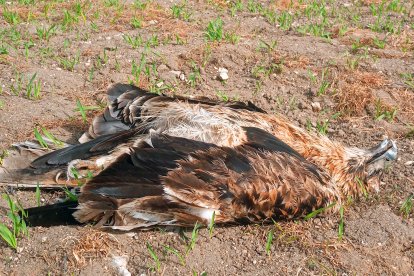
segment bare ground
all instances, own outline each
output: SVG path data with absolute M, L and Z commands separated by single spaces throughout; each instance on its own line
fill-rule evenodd
M 414 112 L 414 34 L 413 9 L 409 2 L 386 1 L 379 17 L 380 1 L 343 2 L 337 3 L 282 1 L 263 2 L 249 1 L 240 6 L 234 1 L 218 1 L 187 2 L 153 1 L 65 1 L 0 1 L 3 15 L 0 19 L 0 149 L 8 149 L 12 142 L 33 138 L 33 127 L 42 126 L 63 140 L 73 144 L 87 126 L 76 108 L 77 98 L 85 106 L 102 106 L 106 88 L 112 83 L 131 81 L 154 92 L 188 95 L 202 95 L 215 98 L 249 100 L 270 112 L 279 112 L 310 131 L 318 131 L 350 146 L 371 147 L 387 137 L 397 140 L 400 156 L 384 177 L 381 192 L 349 203 L 345 208 L 343 240 L 338 239 L 339 217 L 316 218 L 308 221 L 280 222 L 276 225 L 253 225 L 215 228 L 211 238 L 207 229 L 201 229 L 193 250 L 185 254 L 192 230 L 162 229 L 129 233 L 99 232 L 87 227 L 30 228 L 30 236 L 19 239 L 17 252 L 0 240 L 0 275 L 33 275 L 58 274 L 109 275 L 118 273 L 111 264 L 113 256 L 125 256 L 127 269 L 134 275 L 144 274 L 185 275 L 192 274 L 225 275 L 293 275 L 331 274 L 352 275 L 414 275 L 414 226 L 413 213 L 403 217 L 400 209 L 404 201 L 414 190 Z M 223 29 L 227 36 L 220 41 L 208 41 L 205 34 L 208 23 L 218 17 L 223 20 Z M 10 193 L 25 207 L 36 206 L 35 192 L 0 188 Z M 34 81 L 41 84 L 40 99 L 27 95 L 29 80 L 36 73 Z M 53 203 L 63 192 L 42 192 L 42 204 Z M 7 204 L 3 199 L 0 204 L 0 222 L 7 222 Z M 221 82 L 217 77 L 219 66 L 228 69 L 229 80 Z M 160 262 L 159 270 L 155 269 L 147 244 L 152 246 Z M 181 263 L 177 256 L 165 250 L 166 244 L 182 253 L 185 262 Z M 275 231 L 269 255 L 265 250 L 269 230 Z M 141 74 L 134 73 L 133 64 L 143 65 Z M 41 32 L 52 27 L 48 40 Z M 9 12 L 15 12 L 17 18 L 15 23 Z M 87 113 L 89 121 L 96 111 Z

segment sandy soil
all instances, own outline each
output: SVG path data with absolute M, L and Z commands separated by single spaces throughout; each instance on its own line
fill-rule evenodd
M 127 262 L 126 267 L 133 275 L 153 274 L 176 275 L 338 275 L 414 275 L 414 215 L 403 216 L 400 209 L 404 201 L 414 190 L 414 57 L 414 11 L 409 1 L 404 5 L 397 1 L 387 1 L 382 7 L 379 1 L 342 1 L 336 4 L 319 1 L 251 1 L 245 2 L 213 0 L 180 2 L 174 1 L 54 1 L 0 1 L 0 126 L 0 153 L 14 142 L 32 138 L 34 126 L 43 126 L 62 140 L 73 144 L 87 127 L 76 107 L 77 98 L 85 106 L 102 106 L 106 88 L 112 83 L 134 81 L 137 85 L 159 93 L 208 96 L 212 98 L 250 100 L 267 111 L 283 113 L 296 124 L 352 146 L 371 147 L 386 137 L 396 139 L 400 152 L 398 160 L 387 170 L 380 194 L 371 194 L 366 198 L 355 200 L 345 207 L 345 231 L 342 240 L 338 239 L 339 217 L 316 218 L 308 221 L 280 222 L 276 225 L 256 225 L 216 228 L 211 237 L 207 229 L 201 229 L 193 249 L 185 254 L 192 229 L 161 229 L 129 233 L 99 232 L 87 227 L 29 228 L 30 236 L 19 239 L 17 252 L 0 240 L 0 274 L 9 275 L 98 275 L 111 275 L 119 273 L 112 265 L 114 256 L 123 256 Z M 25 207 L 36 206 L 35 192 L 0 187 L 1 192 L 9 192 Z M 205 34 L 209 21 L 222 18 L 225 37 L 220 41 L 208 41 Z M 30 78 L 36 73 L 33 83 L 41 83 L 40 98 L 27 95 Z M 63 192 L 42 192 L 42 204 L 54 202 Z M 0 200 L 0 222 L 7 222 L 7 202 Z M 228 69 L 229 80 L 221 82 L 217 77 L 219 67 Z M 266 240 L 271 229 L 275 232 L 269 255 L 266 251 Z M 165 250 L 165 245 L 174 248 L 186 259 L 182 264 L 177 256 Z M 161 264 L 158 270 L 148 249 L 150 243 Z M 143 64 L 143 56 L 146 64 L 139 80 L 133 65 Z M 88 112 L 88 121 L 93 117 L 95 111 Z

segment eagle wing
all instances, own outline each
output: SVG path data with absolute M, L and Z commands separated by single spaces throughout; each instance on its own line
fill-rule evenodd
M 276 219 L 300 217 L 335 200 L 336 195 L 330 186 L 329 179 L 323 171 L 303 158 L 286 144 L 269 134 L 264 135 L 263 130 L 252 128 L 244 128 L 246 139 L 243 144 L 233 148 L 217 146 L 213 144 L 160 134 L 153 135 L 140 147 L 131 148 L 129 152 L 122 155 L 112 164 L 82 187 L 78 210 L 73 214 L 79 222 L 93 222 L 100 226 L 108 226 L 118 229 L 128 229 L 158 225 L 192 225 L 196 222 L 208 223 L 214 212 L 216 223 L 257 222 L 272 218 Z M 249 137 L 259 138 L 253 141 Z
M 223 133 L 224 129 L 233 127 L 244 111 L 259 113 L 266 113 L 251 102 L 245 103 L 237 101 L 231 102 L 225 102 L 215 101 L 208 98 L 188 98 L 180 96 L 169 97 L 163 94 L 160 95 L 148 92 L 132 85 L 117 83 L 107 90 L 108 105 L 103 113 L 95 117 L 87 132 L 78 140 L 83 143 L 89 141 L 103 135 L 111 134 L 132 128 L 138 129 L 142 132 L 147 132 L 151 129 L 160 130 L 166 133 L 176 136 L 185 137 L 191 139 L 197 138 L 206 142 L 215 142 L 216 138 L 216 134 L 219 130 Z M 232 111 L 240 114 L 233 114 L 237 117 L 230 118 Z M 229 135 L 233 135 L 234 131 L 230 132 Z M 228 112 L 229 116 L 224 115 Z

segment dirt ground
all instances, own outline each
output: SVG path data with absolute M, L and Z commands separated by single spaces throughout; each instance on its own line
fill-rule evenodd
M 112 264 L 117 256 L 126 261 L 126 269 L 133 275 L 392 275 L 414 275 L 414 214 L 403 215 L 400 208 L 414 190 L 414 3 L 410 1 L 256 1 L 137 1 L 123 0 L 76 1 L 0 0 L 0 157 L 15 142 L 33 138 L 33 128 L 42 126 L 63 141 L 74 143 L 87 127 L 77 107 L 77 99 L 85 107 L 93 107 L 87 113 L 87 122 L 105 105 L 105 89 L 114 82 L 132 82 L 155 93 L 207 96 L 224 100 L 250 100 L 267 111 L 282 113 L 296 124 L 351 146 L 372 147 L 387 137 L 397 140 L 399 159 L 387 170 L 380 192 L 352 202 L 345 207 L 343 239 L 338 238 L 339 216 L 321 217 L 305 221 L 279 222 L 275 225 L 253 225 L 214 228 L 211 238 L 208 229 L 201 229 L 193 249 L 186 253 L 192 229 L 160 229 L 128 233 L 96 231 L 90 227 L 75 227 L 29 228 L 29 237 L 19 238 L 17 251 L 0 241 L 0 275 L 129 275 Z M 0 187 L 0 193 L 8 192 L 25 207 L 36 206 L 35 192 Z M 53 203 L 62 191 L 45 192 L 41 193 L 42 204 Z M 0 222 L 7 223 L 7 203 L 0 199 Z M 275 234 L 270 250 L 266 253 L 266 242 L 271 229 Z M 218 68 L 228 69 L 228 80 L 219 80 Z M 149 243 L 160 262 L 158 268 L 148 248 Z M 165 245 L 177 250 L 184 260 L 166 250 Z M 208 31 L 209 22 L 216 22 L 216 29 Z

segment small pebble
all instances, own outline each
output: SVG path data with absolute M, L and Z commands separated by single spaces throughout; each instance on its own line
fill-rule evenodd
M 302 117 L 298 119 L 298 121 L 299 125 L 304 126 L 306 126 L 307 121 L 306 118 Z
M 229 78 L 228 74 L 228 70 L 225 68 L 219 68 L 218 71 L 219 74 L 218 75 L 219 80 L 224 81 L 228 79 Z
M 322 108 L 321 109 L 321 104 L 318 102 L 312 102 L 311 105 L 313 111 L 315 112 L 319 112 Z
M 178 77 L 183 73 L 180 71 L 171 70 L 170 72 L 169 70 L 170 73 L 176 75 Z
M 346 135 L 344 131 L 341 129 L 338 130 L 338 135 L 342 137 Z
M 168 71 L 168 69 L 167 65 L 163 64 L 162 64 L 158 66 L 157 71 L 160 72 L 164 71 Z
M 409 166 L 414 164 L 414 161 L 410 160 L 412 161 L 408 161 L 404 163 L 404 165 Z
M 113 256 L 112 259 L 112 263 L 113 267 L 117 269 L 118 273 L 118 275 L 123 276 L 131 276 L 131 274 L 128 270 L 126 266 L 127 264 L 127 259 L 129 259 L 125 256 Z

